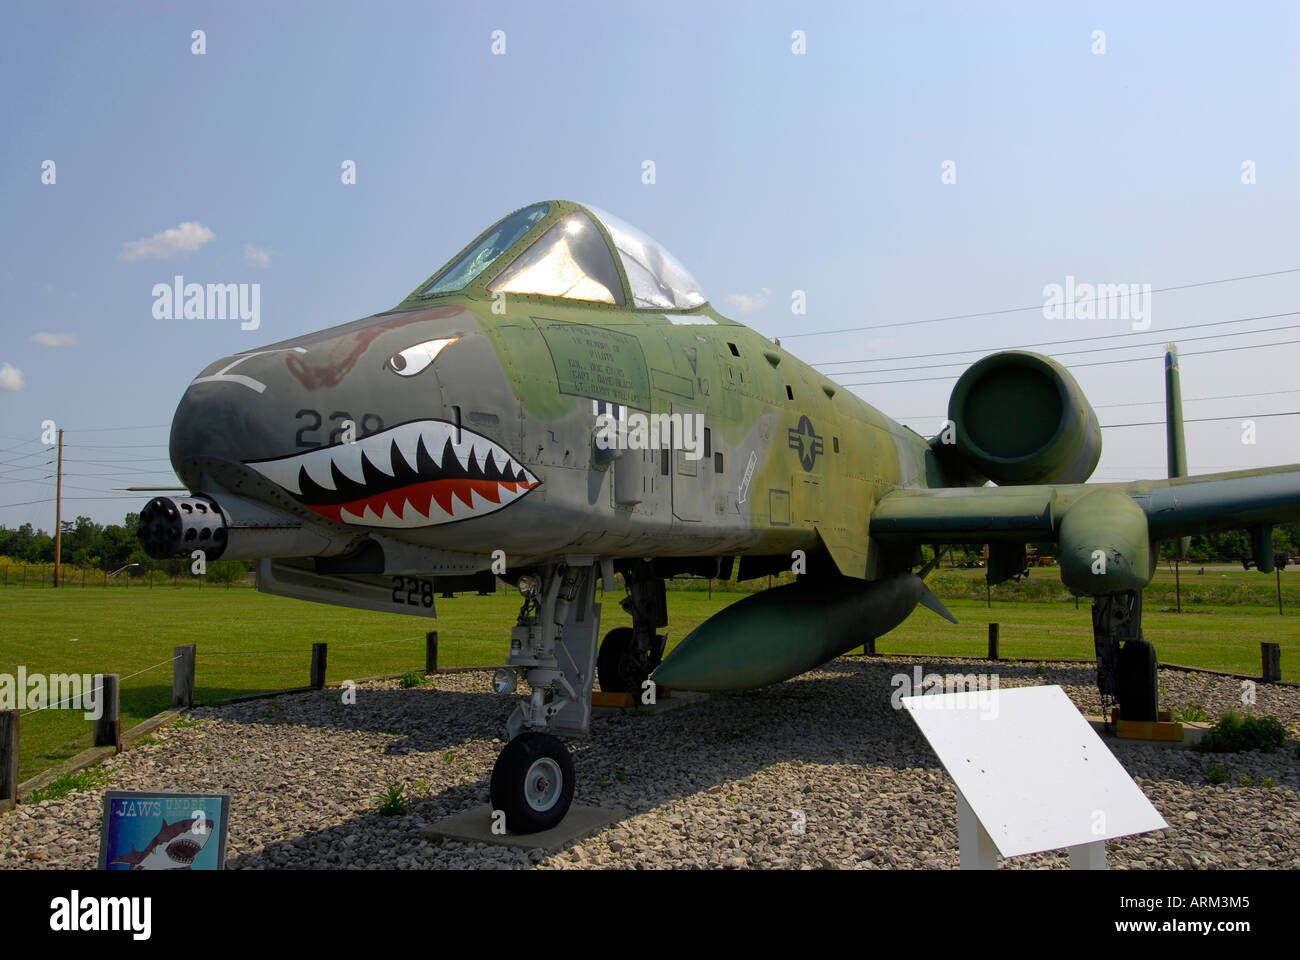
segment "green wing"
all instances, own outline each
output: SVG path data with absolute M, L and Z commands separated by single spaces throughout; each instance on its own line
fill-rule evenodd
M 1154 545 L 1161 540 L 1231 529 L 1250 529 L 1255 564 L 1261 572 L 1273 572 L 1271 525 L 1300 519 L 1300 464 L 1201 476 L 1124 483 L 955 488 L 898 489 L 882 497 L 872 515 L 869 530 L 872 539 L 885 547 L 920 544 L 989 543 L 990 549 L 988 580 L 994 584 L 1017 574 L 1023 567 L 1025 542 L 1057 542 L 1061 580 L 1073 593 L 1093 596 L 1143 588 L 1153 576 L 1158 555 Z
M 1099 491 L 1113 491 L 1129 497 L 1146 516 L 1151 537 L 1156 540 L 1300 520 L 1300 464 L 1284 466 L 1180 478 L 1117 483 L 906 489 L 897 489 L 879 500 L 870 520 L 870 535 L 883 543 L 963 543 L 1056 541 L 1063 521 L 1074 506 Z

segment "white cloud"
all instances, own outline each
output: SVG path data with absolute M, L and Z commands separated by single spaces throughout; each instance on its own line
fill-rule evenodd
M 174 228 L 170 228 L 150 237 L 125 243 L 118 259 L 129 262 L 145 259 L 169 259 L 192 253 L 215 237 L 214 232 L 195 221 L 187 221 Z
M 0 364 L 0 390 L 7 391 L 21 391 L 25 385 L 25 379 L 23 373 L 18 369 L 7 363 Z
M 749 313 L 764 306 L 771 291 L 769 288 L 764 287 L 754 294 L 730 294 L 725 297 L 727 302 L 733 304 L 740 313 Z
M 244 258 L 246 263 L 259 267 L 266 268 L 270 266 L 271 262 L 272 251 L 268 248 L 261 248 L 247 242 L 244 247 Z
M 79 337 L 74 333 L 37 332 L 30 337 L 30 341 L 41 346 L 52 347 L 72 346 L 79 344 Z

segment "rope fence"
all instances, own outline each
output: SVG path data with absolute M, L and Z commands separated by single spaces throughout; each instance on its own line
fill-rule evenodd
M 171 709 L 188 709 L 194 706 L 198 657 L 197 644 L 176 646 L 173 656 L 124 677 L 114 674 L 94 674 L 93 747 L 114 747 L 116 752 L 121 750 L 120 698 L 122 683 L 171 664 L 173 668 Z M 17 800 L 19 740 L 19 721 L 24 718 L 81 701 L 80 707 L 89 708 L 88 691 L 83 691 L 30 710 L 0 710 L 0 805 Z M 274 690 L 228 698 L 227 703 L 321 690 L 326 686 L 327 643 L 314 643 L 311 648 L 310 681 L 308 686 Z M 425 636 L 425 660 L 422 671 L 414 667 L 409 673 L 463 672 L 469 670 L 490 670 L 495 667 L 453 667 L 440 671 L 438 667 L 438 631 L 430 631 Z M 203 650 L 203 657 L 286 654 L 303 653 L 302 647 L 277 650 L 239 651 Z M 413 642 L 420 638 L 410 636 L 386 640 L 336 645 L 336 650 L 367 648 Z

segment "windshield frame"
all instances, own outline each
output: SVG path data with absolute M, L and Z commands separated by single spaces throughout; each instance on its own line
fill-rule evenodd
M 459 293 L 475 285 L 483 274 L 499 261 L 540 223 L 545 222 L 553 211 L 553 204 L 543 201 L 520 208 L 500 218 L 483 231 L 469 244 L 417 289 L 414 296 L 424 298 Z M 512 220 L 532 212 L 541 208 L 541 215 L 532 221 L 518 236 L 501 248 L 488 260 L 478 266 L 474 273 L 457 287 L 438 290 L 431 289 L 449 275 L 464 268 L 466 260 L 495 233 Z
M 446 298 L 467 298 L 475 300 L 491 300 L 495 297 L 486 288 L 560 220 L 576 210 L 585 214 L 599 233 L 613 261 L 621 286 L 621 305 L 541 294 L 507 293 L 511 302 L 569 304 L 595 310 L 657 314 L 686 314 L 711 310 L 708 298 L 696 306 L 676 308 L 637 305 L 623 258 L 599 212 L 585 204 L 564 200 L 549 200 L 525 205 L 495 221 L 410 293 L 393 310 L 402 310 L 422 307 Z M 543 204 L 547 206 L 547 213 L 522 234 L 514 243 L 497 254 L 473 279 L 458 290 L 423 293 L 467 255 L 498 227 L 512 216 Z

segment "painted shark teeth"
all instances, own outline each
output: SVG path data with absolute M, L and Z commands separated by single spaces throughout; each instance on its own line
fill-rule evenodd
M 301 503 L 320 514 L 343 523 L 390 528 L 404 528 L 434 525 L 497 511 L 530 492 L 541 482 L 492 440 L 446 421 L 424 420 L 401 425 L 356 440 L 278 459 L 246 462 L 247 466 L 293 494 Z

